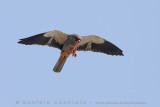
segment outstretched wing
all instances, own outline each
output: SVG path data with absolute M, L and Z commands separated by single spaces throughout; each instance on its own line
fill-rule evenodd
M 40 45 L 46 45 L 57 48 L 61 50 L 65 41 L 67 40 L 69 35 L 57 30 L 52 30 L 54 31 L 51 31 L 39 34 L 26 38 L 20 39 L 21 40 L 17 43 L 28 45 L 35 45 L 33 44 Z
M 99 52 L 104 53 L 110 55 L 118 55 L 123 56 L 123 51 L 117 47 L 117 46 L 110 42 L 106 40 L 95 35 L 90 35 L 88 36 L 82 36 L 82 39 L 80 43 L 79 44 L 79 48 L 78 46 L 77 50 L 82 51 L 88 51 Z

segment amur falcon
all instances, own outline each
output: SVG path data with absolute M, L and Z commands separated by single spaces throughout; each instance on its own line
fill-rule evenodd
M 94 35 L 84 36 L 80 36 L 76 34 L 66 34 L 58 30 L 54 30 L 49 32 L 41 33 L 36 35 L 21 39 L 20 40 L 18 43 L 28 45 L 47 45 L 51 47 L 57 48 L 61 50 L 60 56 L 56 64 L 53 69 L 54 72 L 59 72 L 62 70 L 63 66 L 67 59 L 70 55 L 71 54 L 73 55 L 71 56 L 77 57 L 76 51 L 86 51 L 99 52 L 104 53 L 110 55 L 116 55 L 123 56 L 123 51 L 115 45 L 112 43 L 98 36 Z

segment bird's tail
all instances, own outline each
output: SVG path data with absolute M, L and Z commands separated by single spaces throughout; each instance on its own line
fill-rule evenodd
M 54 72 L 60 72 L 61 71 L 63 67 L 65 62 L 66 62 L 67 59 L 70 54 L 66 52 L 61 52 L 60 58 L 59 59 L 53 69 Z
M 65 62 L 60 62 L 59 59 L 53 69 L 54 72 L 60 72 L 61 71 L 63 67 Z

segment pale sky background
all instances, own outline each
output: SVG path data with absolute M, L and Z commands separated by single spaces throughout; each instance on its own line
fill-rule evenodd
M 160 41 L 160 0 L 0 0 L 0 26 L 1 30 L 0 55 L 0 106 L 3 107 L 66 107 L 73 107 L 125 107 L 160 107 Z M 36 45 L 28 46 L 17 44 L 19 39 L 31 36 L 36 34 L 45 32 L 52 30 L 60 30 L 68 34 L 75 33 L 83 36 L 93 34 L 100 36 L 114 43 L 124 51 L 124 56 L 111 56 L 103 54 L 90 52 L 77 52 L 77 58 L 69 57 L 61 73 L 54 73 L 52 70 L 59 57 L 60 51 L 57 49 L 45 46 L 40 46 Z M 96 106 L 95 101 L 114 102 L 146 102 L 147 104 L 134 105 L 120 104 L 112 104 L 108 105 L 102 104 Z M 58 104 L 56 105 L 52 103 L 55 101 L 69 101 L 86 101 L 87 104 L 80 105 Z M 23 101 L 45 101 L 50 101 L 49 105 L 41 104 L 22 104 Z M 20 102 L 20 104 L 16 104 L 16 100 Z

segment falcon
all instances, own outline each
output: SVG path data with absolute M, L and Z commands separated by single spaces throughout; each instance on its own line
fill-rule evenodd
M 54 72 L 60 72 L 62 69 L 68 57 L 72 54 L 72 56 L 77 57 L 76 51 L 87 51 L 98 52 L 110 55 L 116 55 L 114 56 L 120 55 L 118 56 L 123 56 L 123 51 L 115 45 L 112 43 L 98 36 L 94 35 L 84 36 L 80 36 L 76 34 L 66 34 L 58 30 L 52 30 L 54 31 L 50 31 L 43 33 L 41 33 L 36 35 L 21 39 L 20 40 L 18 43 L 28 45 L 46 45 L 52 47 L 57 48 L 61 50 L 60 56 L 58 60 L 53 69 Z

